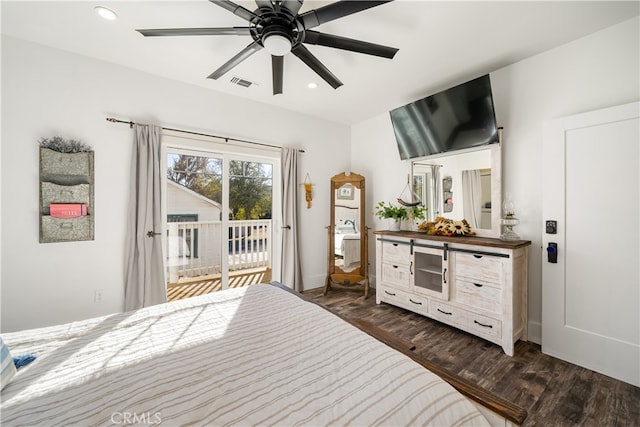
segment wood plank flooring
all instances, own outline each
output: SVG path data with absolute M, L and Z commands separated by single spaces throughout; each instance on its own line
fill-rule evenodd
M 343 290 L 330 290 L 326 297 L 322 295 L 322 288 L 303 292 L 308 297 L 342 316 L 364 320 L 404 340 L 409 341 L 416 345 L 416 352 L 447 369 L 525 408 L 529 412 L 523 426 L 549 426 L 640 427 L 640 388 L 622 382 L 541 353 L 540 345 L 520 341 L 516 343 L 514 358 L 504 354 L 501 347 L 433 320 L 387 304 L 375 304 L 375 294 L 365 300 L 361 291 Z

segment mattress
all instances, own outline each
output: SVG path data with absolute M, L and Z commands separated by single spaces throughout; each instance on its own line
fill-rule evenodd
M 448 384 L 407 357 L 364 333 L 321 307 L 272 285 L 253 285 L 59 326 L 2 334 L 13 355 L 37 354 L 37 361 L 19 370 L 12 382 L 1 392 L 0 421 L 2 425 L 247 425 L 306 425 L 393 426 L 410 425 L 465 426 L 488 425 L 487 421 L 467 399 Z

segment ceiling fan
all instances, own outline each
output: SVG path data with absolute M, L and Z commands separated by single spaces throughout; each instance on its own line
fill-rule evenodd
M 259 50 L 265 48 L 272 56 L 273 95 L 281 94 L 283 86 L 284 56 L 290 52 L 300 59 L 330 85 L 335 89 L 344 84 L 306 48 L 304 44 L 319 45 L 392 59 L 399 49 L 353 39 L 319 32 L 310 29 L 320 25 L 391 1 L 377 1 L 343 0 L 300 14 L 298 13 L 304 0 L 255 0 L 257 7 L 256 11 L 251 11 L 229 0 L 208 0 L 247 21 L 249 25 L 244 27 L 198 28 L 142 29 L 136 30 L 145 37 L 156 36 L 238 35 L 249 35 L 254 41 L 207 77 L 217 79 Z

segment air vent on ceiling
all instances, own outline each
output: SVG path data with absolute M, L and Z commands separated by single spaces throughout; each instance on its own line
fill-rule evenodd
M 238 77 L 234 77 L 231 79 L 231 83 L 235 84 L 240 86 L 247 87 L 247 88 L 251 86 L 256 83 Z

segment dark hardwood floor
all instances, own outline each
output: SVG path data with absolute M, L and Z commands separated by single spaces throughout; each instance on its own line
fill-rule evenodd
M 420 355 L 524 408 L 529 411 L 524 426 L 594 426 L 601 427 L 616 426 L 627 427 L 640 426 L 640 388 L 622 382 L 541 353 L 540 346 L 533 343 L 520 341 L 516 344 L 514 357 L 506 356 L 500 347 L 462 331 L 394 306 L 375 303 L 375 293 L 365 300 L 361 291 L 349 290 L 330 290 L 326 297 L 322 295 L 322 289 L 313 289 L 303 293 L 314 301 L 345 317 L 363 319 L 404 340 L 412 342 Z

